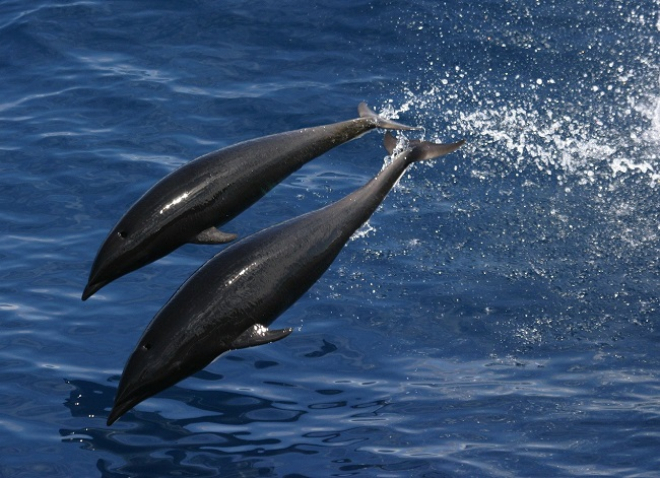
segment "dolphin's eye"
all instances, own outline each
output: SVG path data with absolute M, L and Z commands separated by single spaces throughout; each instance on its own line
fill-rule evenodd
M 147 351 L 151 349 L 152 348 L 152 344 L 150 343 L 144 343 L 142 346 L 143 349 Z
M 126 238 L 128 234 L 127 233 L 126 231 L 119 231 L 118 234 L 119 237 L 123 239 L 124 238 Z

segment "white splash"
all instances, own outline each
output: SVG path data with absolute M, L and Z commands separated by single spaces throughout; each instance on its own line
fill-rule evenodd
M 368 219 L 355 233 L 354 232 L 350 239 L 352 241 L 357 239 L 366 237 L 371 233 L 376 231 L 376 227 L 372 227 Z
M 391 116 L 412 110 L 423 116 L 421 122 L 433 124 L 428 129 L 436 136 L 432 140 L 447 140 L 449 136 L 467 136 L 469 140 L 463 150 L 466 157 L 487 156 L 490 164 L 497 163 L 504 166 L 504 174 L 518 174 L 530 168 L 540 171 L 562 182 L 572 177 L 583 183 L 592 183 L 599 179 L 611 180 L 624 174 L 644 176 L 649 186 L 654 187 L 660 182 L 660 78 L 656 84 L 647 85 L 647 92 L 636 92 L 624 101 L 627 105 L 602 107 L 606 90 L 624 94 L 631 90 L 619 87 L 629 81 L 637 73 L 619 66 L 616 80 L 620 85 L 606 88 L 584 88 L 585 105 L 576 105 L 556 94 L 558 81 L 551 79 L 530 79 L 528 84 L 521 84 L 521 97 L 514 102 L 497 101 L 499 84 L 482 90 L 483 82 L 476 80 L 466 87 L 472 98 L 465 102 L 457 92 L 443 93 L 439 84 L 422 91 L 403 90 L 407 98 L 396 110 L 391 102 L 386 109 Z M 627 126 L 634 114 L 637 125 L 632 131 Z M 463 75 L 457 71 L 454 81 L 463 81 Z M 438 82 L 444 87 L 447 79 Z

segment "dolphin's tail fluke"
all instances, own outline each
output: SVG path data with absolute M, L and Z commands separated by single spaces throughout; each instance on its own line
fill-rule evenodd
M 370 118 L 374 123 L 376 127 L 385 129 L 404 130 L 418 130 L 423 128 L 409 126 L 386 119 L 378 115 L 372 110 L 368 106 L 366 103 L 363 102 L 358 105 L 358 111 L 361 118 Z
M 465 143 L 464 139 L 457 142 L 445 144 L 416 140 L 409 141 L 407 148 L 411 151 L 408 157 L 410 163 L 417 161 L 433 159 L 450 153 L 458 149 Z M 384 140 L 384 145 L 389 154 L 392 155 L 397 143 L 396 138 L 390 132 L 386 132 Z

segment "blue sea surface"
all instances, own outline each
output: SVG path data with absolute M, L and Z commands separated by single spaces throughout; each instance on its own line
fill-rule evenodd
M 660 473 L 660 1 L 603 0 L 396 1 L 391 0 L 124 2 L 99 1 L 0 0 L 0 477 L 582 477 L 586 476 L 653 477 Z M 105 424 L 124 364 L 146 325 L 179 286 L 223 246 L 187 245 L 156 262 L 111 283 L 85 302 L 79 300 L 96 252 L 117 219 L 156 181 L 197 156 L 245 140 L 279 132 L 355 118 L 360 100 L 387 117 L 425 129 L 405 136 L 446 142 L 466 138 L 468 144 L 448 157 L 411 167 L 368 223 L 355 235 L 320 281 L 272 325 L 296 329 L 285 341 L 224 354 L 204 370 L 140 404 L 109 428 Z M 376 174 L 387 160 L 379 130 L 314 159 L 224 228 L 244 236 L 344 197 Z

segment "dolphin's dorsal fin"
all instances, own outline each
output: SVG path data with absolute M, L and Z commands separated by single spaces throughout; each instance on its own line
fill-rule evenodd
M 280 340 L 288 336 L 293 330 L 292 328 L 274 330 L 270 330 L 266 327 L 260 324 L 256 324 L 245 331 L 231 343 L 231 349 L 238 349 L 267 344 L 276 341 Z
M 198 234 L 191 242 L 197 244 L 222 244 L 230 242 L 237 238 L 237 234 L 225 233 L 221 231 L 214 227 L 205 230 Z

